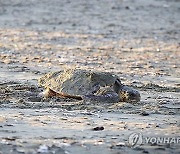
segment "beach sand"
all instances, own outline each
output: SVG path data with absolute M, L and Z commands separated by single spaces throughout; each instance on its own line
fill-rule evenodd
M 180 15 L 180 0 L 105 0 L 101 1 L 97 0 L 86 1 L 80 0 L 73 1 L 69 0 L 44 0 L 40 1 L 36 0 L 0 0 L 0 153 L 4 154 L 15 153 L 46 153 L 71 154 L 102 153 L 107 154 L 130 153 L 136 154 L 143 153 L 180 153 L 180 56 Z M 140 91 L 141 95 L 141 101 L 134 104 L 122 102 L 113 104 L 101 103 L 90 103 L 82 101 L 52 98 L 44 99 L 37 95 L 44 90 L 38 86 L 37 79 L 47 72 L 63 70 L 65 68 L 77 68 L 111 72 L 119 76 L 123 84 L 131 86 Z M 131 140 L 138 136 L 137 140 Z M 103 130 L 96 130 L 99 128 L 103 128 Z

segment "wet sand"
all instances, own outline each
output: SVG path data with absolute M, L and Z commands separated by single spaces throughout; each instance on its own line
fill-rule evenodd
M 180 23 L 180 2 L 177 0 L 137 0 L 127 0 L 99 1 L 95 0 L 89 1 L 84 1 L 80 0 L 74 1 L 62 0 L 42 1 L 34 0 L 30 1 L 16 0 L 8 0 L 4 1 L 0 1 L 0 153 L 7 153 L 85 153 L 180 153 L 180 141 L 175 143 L 156 144 L 151 142 L 147 143 L 143 142 L 142 145 L 131 147 L 129 143 L 129 136 L 133 133 L 141 133 L 144 137 L 159 137 L 180 138 L 180 93 L 180 33 L 179 29 Z M 90 103 L 82 101 L 52 98 L 50 99 L 43 99 L 37 95 L 44 90 L 37 83 L 37 79 L 48 72 L 61 70 L 65 68 L 79 68 L 111 72 L 117 74 L 123 83 L 133 87 L 140 91 L 142 97 L 140 102 L 133 104 L 121 102 L 113 104 L 101 103 Z M 94 131 L 98 127 L 103 127 L 104 130 Z

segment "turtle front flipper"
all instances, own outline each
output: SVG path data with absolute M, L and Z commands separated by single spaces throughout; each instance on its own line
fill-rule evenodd
M 90 102 L 101 103 L 101 102 L 104 103 L 115 103 L 119 102 L 119 97 L 117 93 L 113 92 L 109 93 L 108 93 L 101 95 L 97 95 L 89 94 L 91 95 L 86 95 L 82 97 L 84 101 Z

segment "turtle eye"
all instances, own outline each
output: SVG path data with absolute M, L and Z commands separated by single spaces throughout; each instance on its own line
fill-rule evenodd
M 133 93 L 129 93 L 129 97 L 134 97 L 137 96 Z
M 140 95 L 135 93 L 129 93 L 129 100 L 133 101 L 137 101 L 135 102 L 140 101 Z

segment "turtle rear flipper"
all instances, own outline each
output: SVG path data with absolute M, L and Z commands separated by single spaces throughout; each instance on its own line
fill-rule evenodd
M 66 98 L 70 98 L 80 100 L 82 100 L 82 97 L 80 96 L 69 95 L 64 93 L 60 93 L 53 90 L 49 88 L 48 88 L 43 92 L 43 96 L 46 97 L 53 97 Z

